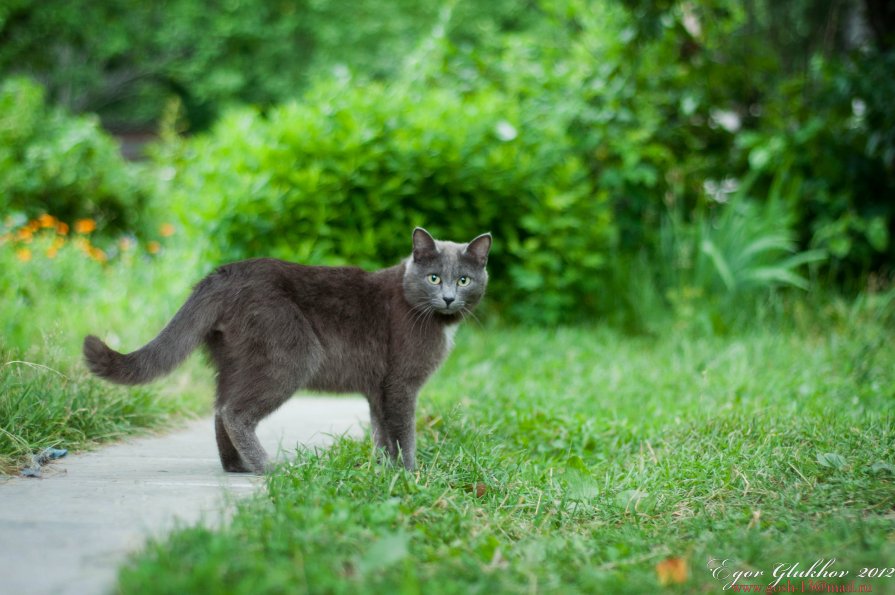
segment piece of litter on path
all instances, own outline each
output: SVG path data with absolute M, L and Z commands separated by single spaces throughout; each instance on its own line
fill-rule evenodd
M 48 447 L 37 456 L 41 465 L 45 464 L 51 460 L 55 460 L 63 457 L 68 453 L 67 449 L 60 449 Z
M 49 462 L 63 457 L 68 453 L 67 449 L 60 449 L 49 447 L 39 453 L 32 456 L 32 466 L 21 469 L 21 475 L 25 477 L 41 478 L 41 466 L 45 465 Z

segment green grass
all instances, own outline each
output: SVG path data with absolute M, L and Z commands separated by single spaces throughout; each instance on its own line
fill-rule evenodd
M 209 372 L 194 359 L 173 377 L 157 385 L 128 390 L 91 378 L 81 362 L 81 342 L 87 333 L 99 334 L 121 350 L 132 350 L 144 344 L 168 321 L 185 298 L 191 284 L 200 278 L 199 263 L 191 250 L 167 251 L 156 257 L 131 251 L 103 264 L 87 257 L 74 241 L 67 241 L 52 259 L 45 256 L 53 238 L 45 234 L 27 245 L 32 257 L 25 262 L 17 257 L 17 246 L 0 241 L 0 303 L 4 304 L 0 316 L 0 473 L 14 473 L 30 460 L 30 454 L 52 445 L 75 451 L 144 430 L 170 425 L 174 419 L 210 410 L 212 392 Z
M 706 565 L 709 558 L 728 558 L 735 569 L 773 571 L 774 565 L 836 557 L 836 567 L 858 573 L 860 566 L 891 566 L 895 556 L 895 350 L 891 349 L 892 319 L 888 301 L 876 308 L 832 304 L 821 315 L 825 325 L 801 324 L 798 311 L 786 328 L 758 330 L 723 338 L 670 330 L 657 337 L 629 338 L 604 329 L 463 329 L 451 359 L 422 392 L 419 419 L 419 470 L 413 474 L 377 462 L 369 443 L 342 438 L 329 450 L 302 453 L 269 478 L 267 493 L 241 503 L 235 516 L 222 528 L 188 527 L 150 545 L 120 572 L 122 593 L 418 593 L 647 593 L 661 588 L 655 565 L 668 558 L 684 558 L 689 572 L 685 583 L 666 587 L 678 592 L 722 592 Z M 866 579 L 875 592 L 895 591 L 895 579 Z
M 78 365 L 64 371 L 41 364 L 7 358 L 0 365 L 0 469 L 0 473 L 15 473 L 31 460 L 29 455 L 50 446 L 75 450 L 83 449 L 145 430 L 170 425 L 175 419 L 207 410 L 211 398 L 192 389 L 178 394 L 155 387 L 128 389 L 111 385 L 89 377 Z

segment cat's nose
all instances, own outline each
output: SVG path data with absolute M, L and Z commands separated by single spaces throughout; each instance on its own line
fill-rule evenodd
M 455 302 L 455 298 L 444 297 L 443 299 L 446 305 L 446 307 L 449 307 L 454 300 Z

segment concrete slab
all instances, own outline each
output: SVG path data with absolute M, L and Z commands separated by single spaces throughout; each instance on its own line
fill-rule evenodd
M 227 474 L 221 469 L 215 444 L 213 419 L 208 418 L 191 422 L 184 429 L 164 435 L 139 438 L 82 455 L 69 455 L 44 468 L 42 479 L 16 478 L 0 479 L 0 595 L 88 595 L 112 592 L 118 568 L 129 553 L 139 549 L 149 536 L 161 536 L 180 523 L 192 524 L 199 520 L 220 521 L 235 498 L 251 493 L 263 486 L 263 479 L 246 474 Z M 258 435 L 268 452 L 283 460 L 299 446 L 323 446 L 342 433 L 360 437 L 368 420 L 367 402 L 359 398 L 296 397 L 259 425 Z

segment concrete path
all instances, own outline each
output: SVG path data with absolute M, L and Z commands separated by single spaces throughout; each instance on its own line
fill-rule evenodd
M 0 478 L 0 595 L 62 594 L 85 595 L 108 593 L 114 589 L 117 570 L 128 554 L 140 548 L 148 536 L 161 536 L 179 523 L 193 523 L 201 519 L 214 523 L 221 519 L 233 498 L 253 492 L 263 485 L 263 479 L 243 474 L 227 474 L 222 471 L 216 450 L 213 419 L 193 421 L 184 429 L 165 435 L 140 438 L 82 455 L 70 455 L 43 468 L 43 479 Z M 368 419 L 367 403 L 362 399 L 301 397 L 294 398 L 259 426 L 258 435 L 268 452 L 284 458 L 299 445 L 324 445 L 343 432 L 359 437 Z

